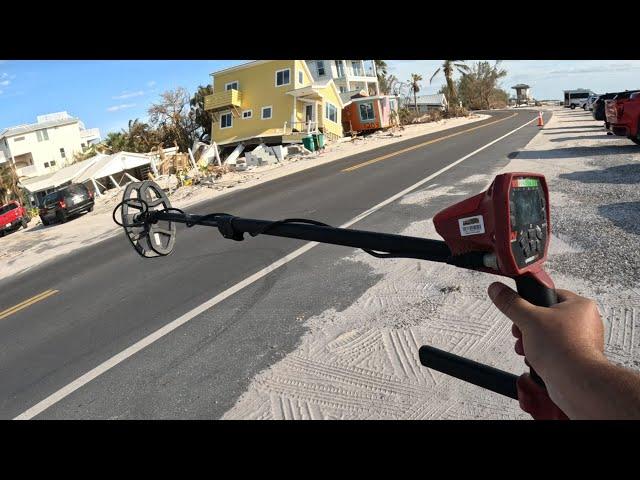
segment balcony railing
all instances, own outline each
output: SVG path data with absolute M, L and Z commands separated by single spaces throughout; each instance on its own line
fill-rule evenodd
M 296 133 L 318 133 L 318 126 L 317 122 L 311 121 L 305 122 L 284 122 L 283 135 L 286 135 Z
M 212 94 L 205 97 L 205 110 L 210 111 L 220 110 L 233 107 L 241 107 L 242 101 L 242 96 L 240 91 L 233 89 Z

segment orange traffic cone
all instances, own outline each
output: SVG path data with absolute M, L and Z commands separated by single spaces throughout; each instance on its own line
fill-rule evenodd
M 543 119 L 542 114 L 540 111 L 539 113 L 537 126 L 542 127 L 544 126 L 544 122 Z

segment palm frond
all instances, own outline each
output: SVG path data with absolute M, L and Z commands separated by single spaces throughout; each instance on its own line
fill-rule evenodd
M 433 79 L 436 77 L 439 72 L 440 72 L 441 68 L 438 68 L 431 77 L 430 79 L 430 83 L 432 83 Z

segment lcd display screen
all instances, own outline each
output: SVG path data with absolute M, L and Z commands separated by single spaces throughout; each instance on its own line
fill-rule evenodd
M 515 207 L 515 217 L 516 225 L 535 224 L 539 224 L 543 223 L 545 219 L 544 212 L 542 211 L 543 205 L 541 197 L 538 188 L 513 188 L 511 194 L 512 205 Z

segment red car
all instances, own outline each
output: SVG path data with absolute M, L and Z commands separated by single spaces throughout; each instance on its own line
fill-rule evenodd
M 27 228 L 30 218 L 28 211 L 17 201 L 13 201 L 0 207 L 0 237 L 3 237 L 7 233 L 20 228 L 20 227 Z
M 628 94 L 619 94 L 614 99 L 605 101 L 605 108 L 606 118 L 609 125 L 608 130 L 612 133 L 619 136 L 625 136 L 637 144 L 640 144 L 640 92 L 636 91 Z

